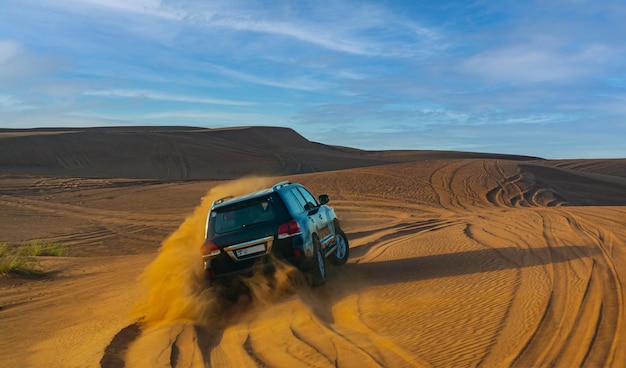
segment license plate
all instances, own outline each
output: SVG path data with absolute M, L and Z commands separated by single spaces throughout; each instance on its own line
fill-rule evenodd
M 236 250 L 236 253 L 237 257 L 242 257 L 248 255 L 265 251 L 265 245 L 263 244 L 259 244 L 253 246 Z

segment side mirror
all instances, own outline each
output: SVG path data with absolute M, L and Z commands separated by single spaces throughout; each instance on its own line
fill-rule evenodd
M 319 201 L 321 205 L 324 205 L 329 202 L 330 199 L 328 195 L 324 194 L 323 194 L 319 196 Z

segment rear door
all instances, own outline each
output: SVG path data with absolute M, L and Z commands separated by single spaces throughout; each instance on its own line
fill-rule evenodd
M 328 241 L 332 239 L 329 224 L 329 220 L 326 211 L 320 211 L 320 205 L 312 194 L 308 190 L 303 187 L 298 187 L 298 190 L 304 199 L 305 203 L 305 208 L 308 212 L 309 217 L 316 224 L 317 230 L 318 235 L 323 246 L 325 246 Z

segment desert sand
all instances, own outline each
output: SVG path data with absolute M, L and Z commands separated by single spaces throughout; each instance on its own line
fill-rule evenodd
M 503 367 L 626 367 L 625 289 L 626 270 L 626 160 L 546 160 L 522 156 L 430 151 L 380 152 L 362 151 L 310 142 L 289 130 L 251 128 L 211 131 L 186 128 L 179 132 L 124 128 L 120 130 L 0 131 L 0 242 L 21 243 L 35 238 L 67 243 L 67 257 L 39 257 L 46 277 L 0 276 L 0 367 Z M 331 268 L 327 285 L 312 290 L 291 266 L 280 264 L 273 285 L 261 274 L 242 280 L 252 288 L 233 303 L 204 282 L 199 251 L 208 205 L 219 196 L 242 193 L 285 180 L 302 183 L 316 194 L 328 193 L 350 241 L 350 260 L 341 268 Z M 23 145 L 32 143 L 36 149 L 28 151 Z

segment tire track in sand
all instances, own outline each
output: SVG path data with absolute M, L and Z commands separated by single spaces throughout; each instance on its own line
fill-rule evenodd
M 605 237 L 600 230 L 595 230 L 593 226 L 584 219 L 574 214 L 569 214 L 568 220 L 573 230 L 577 231 L 587 241 L 595 245 L 598 251 L 594 259 L 594 287 L 599 290 L 600 310 L 597 314 L 598 318 L 594 332 L 593 340 L 589 345 L 590 347 L 581 365 L 597 366 L 603 364 L 612 366 L 616 354 L 618 333 L 621 329 L 622 321 L 621 312 L 623 308 L 623 286 L 612 257 L 605 248 Z
M 130 212 L 105 210 L 73 205 L 6 195 L 0 195 L 0 203 L 23 211 L 46 213 L 56 216 L 61 216 L 69 218 L 74 218 L 88 226 L 96 228 L 90 230 L 53 236 L 46 239 L 54 241 L 62 241 L 70 245 L 95 244 L 116 237 L 149 243 L 154 243 L 167 234 L 163 229 L 171 228 L 180 220 L 171 215 L 145 214 L 138 215 Z
M 616 332 L 621 323 L 622 292 L 623 288 L 615 271 L 611 258 L 607 256 L 597 235 L 581 224 L 580 220 L 567 211 L 541 213 L 544 225 L 544 238 L 552 240 L 549 248 L 552 259 L 558 259 L 555 250 L 565 246 L 572 241 L 572 236 L 565 237 L 560 232 L 567 228 L 564 223 L 569 224 L 569 232 L 573 232 L 588 247 L 592 260 L 591 267 L 587 270 L 578 269 L 578 275 L 575 271 L 577 266 L 571 262 L 554 262 L 549 265 L 552 279 L 550 298 L 542 316 L 533 334 L 515 360 L 515 365 L 522 366 L 534 365 L 547 366 L 586 366 L 611 365 L 616 349 Z M 567 242 L 562 240 L 569 238 Z

